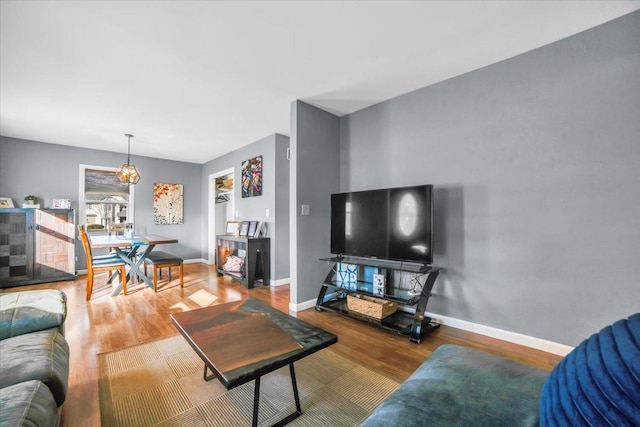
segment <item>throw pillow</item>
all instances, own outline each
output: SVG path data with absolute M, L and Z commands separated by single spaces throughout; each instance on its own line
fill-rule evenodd
M 565 357 L 555 368 L 545 382 L 540 401 L 540 426 L 640 426 L 640 312 L 610 325 L 606 327 L 583 342 Z

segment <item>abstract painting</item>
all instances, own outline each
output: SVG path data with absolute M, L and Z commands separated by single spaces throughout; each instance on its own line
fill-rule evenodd
M 257 196 L 262 195 L 262 156 L 258 156 L 242 162 L 242 174 L 241 181 L 242 185 L 241 190 L 242 198 Z
M 154 183 L 154 223 L 163 225 L 178 224 L 183 224 L 183 184 L 161 183 Z

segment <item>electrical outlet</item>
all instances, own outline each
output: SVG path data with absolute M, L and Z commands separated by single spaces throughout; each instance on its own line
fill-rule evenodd
M 270 212 L 268 208 L 265 210 L 265 217 L 269 217 Z

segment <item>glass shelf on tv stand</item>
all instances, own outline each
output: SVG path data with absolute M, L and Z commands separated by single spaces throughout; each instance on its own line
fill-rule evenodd
M 404 261 L 387 260 L 376 258 L 369 258 L 349 257 L 345 256 L 341 257 L 336 257 L 322 258 L 319 260 L 331 263 L 340 263 L 369 266 L 382 268 L 399 271 L 403 271 L 424 274 L 439 268 L 428 264 Z
M 346 293 L 356 293 L 369 296 L 381 298 L 394 302 L 401 305 L 415 305 L 418 301 L 420 293 L 412 294 L 412 290 L 408 289 L 395 288 L 391 288 L 386 291 L 383 296 L 375 295 L 373 291 L 373 283 L 361 281 L 351 282 L 347 282 L 336 280 L 326 284 Z
M 425 315 L 426 307 L 432 289 L 441 269 L 437 267 L 421 264 L 413 264 L 377 259 L 367 259 L 348 257 L 321 258 L 330 265 L 331 269 L 323 283 L 316 302 L 316 311 L 333 311 L 360 320 L 375 324 L 383 328 L 407 335 L 412 342 L 419 343 L 423 337 L 433 330 L 439 327 L 439 324 L 432 323 L 430 318 Z M 339 263 L 350 264 L 357 266 L 351 273 L 360 279 L 361 268 L 368 267 L 377 267 L 387 278 L 396 271 L 419 274 L 423 278 L 418 290 L 395 287 L 389 285 L 385 286 L 384 296 L 375 295 L 373 291 L 373 283 L 362 280 L 344 280 L 337 268 Z M 383 299 L 394 302 L 400 306 L 415 306 L 415 312 L 411 313 L 400 310 L 387 318 L 377 319 L 349 311 L 347 304 L 347 296 L 354 293 Z

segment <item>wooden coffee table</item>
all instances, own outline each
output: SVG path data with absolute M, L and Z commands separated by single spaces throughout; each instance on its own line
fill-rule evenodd
M 204 380 L 208 381 L 217 378 L 228 390 L 255 379 L 253 417 L 253 426 L 257 426 L 259 401 L 260 377 L 284 366 L 289 365 L 296 410 L 273 426 L 283 426 L 302 414 L 294 369 L 294 362 L 338 342 L 336 336 L 321 329 L 279 311 L 266 304 L 251 298 L 243 300 L 169 315 L 171 319 L 185 339 L 204 362 Z M 214 375 L 206 375 L 209 369 Z

